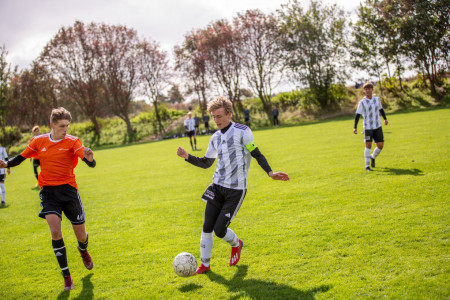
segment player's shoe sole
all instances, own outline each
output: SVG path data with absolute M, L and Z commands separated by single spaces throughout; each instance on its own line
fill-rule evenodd
M 73 290 L 74 288 L 73 282 L 71 277 L 70 275 L 68 276 L 64 276 L 64 290 Z
M 232 266 L 236 265 L 239 261 L 240 260 L 240 256 L 243 245 L 243 244 L 242 240 L 239 240 L 239 246 L 235 247 L 232 247 L 230 260 L 229 265 Z
M 92 259 L 87 250 L 85 251 L 84 252 L 79 249 L 79 247 L 77 247 L 78 251 L 79 251 L 83 261 L 83 263 L 88 270 L 91 270 L 93 267 L 93 263 Z
M 210 266 L 206 267 L 202 264 L 197 268 L 197 269 L 195 273 L 194 272 L 193 276 L 200 274 L 203 274 L 209 272 L 210 270 Z

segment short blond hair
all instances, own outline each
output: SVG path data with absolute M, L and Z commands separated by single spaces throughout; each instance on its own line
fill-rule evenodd
M 364 83 L 363 88 L 363 89 L 371 87 L 369 88 L 371 88 L 375 87 L 374 86 L 372 82 L 367 81 L 367 82 Z
M 232 102 L 228 99 L 226 97 L 218 96 L 208 103 L 207 110 L 210 114 L 211 113 L 216 110 L 222 108 L 224 108 L 225 113 L 228 114 L 232 112 Z
M 36 131 L 37 130 L 41 128 L 37 125 L 33 127 L 31 131 L 32 132 Z
M 60 120 L 67 120 L 70 122 L 72 119 L 70 112 L 63 107 L 59 107 L 52 110 L 50 117 L 50 122 L 53 123 L 54 123 Z

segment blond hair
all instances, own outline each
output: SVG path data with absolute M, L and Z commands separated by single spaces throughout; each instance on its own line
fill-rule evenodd
M 372 82 L 367 81 L 367 82 L 364 83 L 363 88 L 364 89 L 369 87 L 373 88 L 374 86 Z
M 225 113 L 228 114 L 232 112 L 232 102 L 228 99 L 226 97 L 218 96 L 208 103 L 207 110 L 210 114 L 211 113 L 216 110 L 222 108 L 224 108 Z
M 54 123 L 60 120 L 67 120 L 70 122 L 72 119 L 71 115 L 69 111 L 62 107 L 60 107 L 52 110 L 50 117 L 50 122 L 53 123 Z
M 35 129 L 36 130 L 41 128 L 37 125 L 33 127 L 31 132 L 34 133 Z

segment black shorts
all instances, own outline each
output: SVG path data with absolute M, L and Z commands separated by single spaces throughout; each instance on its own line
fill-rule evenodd
M 6 175 L 4 174 L 0 174 L 0 182 L 4 182 L 6 178 Z
M 209 128 L 209 122 L 205 122 L 204 124 L 205 128 Z
M 186 134 L 188 137 L 196 136 L 195 135 L 195 130 L 191 131 L 187 131 Z
M 382 129 L 382 127 L 379 127 L 379 128 L 372 130 L 364 130 L 364 140 L 367 142 L 371 142 L 373 139 L 376 143 L 383 142 L 384 142 L 384 137 Z
M 85 224 L 85 214 L 83 205 L 77 189 L 69 184 L 54 186 L 44 186 L 39 194 L 42 209 L 39 213 L 39 217 L 44 218 L 49 214 L 57 214 L 62 220 L 62 212 L 64 212 L 65 216 L 70 220 L 73 225 Z
M 206 190 L 202 197 L 203 200 L 207 201 L 204 218 L 203 231 L 208 233 L 214 231 L 219 238 L 223 238 L 227 232 L 227 228 L 237 213 L 246 195 L 246 190 L 241 190 L 231 189 L 212 183 Z

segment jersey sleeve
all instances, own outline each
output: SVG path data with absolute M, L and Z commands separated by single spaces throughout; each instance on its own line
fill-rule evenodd
M 216 149 L 214 144 L 214 140 L 216 136 L 217 135 L 213 135 L 210 140 L 208 146 L 205 156 L 205 157 L 210 158 L 214 158 L 214 160 L 217 156 L 217 149 Z
M 379 110 L 383 109 L 380 98 L 378 96 L 377 98 L 377 102 L 378 110 Z
M 36 140 L 34 137 L 27 146 L 22 152 L 20 155 L 26 158 L 30 158 L 36 156 L 38 152 L 37 149 Z
M 360 114 L 363 115 L 364 107 L 363 109 L 362 101 L 360 101 L 357 108 L 356 113 L 356 114 Z
M 255 143 L 254 142 L 254 138 L 252 132 L 250 128 L 248 128 L 244 130 L 243 139 L 243 143 L 245 147 L 245 151 L 248 153 L 252 152 L 257 147 Z
M 85 158 L 84 157 L 84 148 L 85 148 L 80 139 L 77 139 L 74 144 L 73 147 L 74 154 L 78 156 L 81 159 Z

